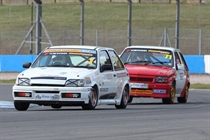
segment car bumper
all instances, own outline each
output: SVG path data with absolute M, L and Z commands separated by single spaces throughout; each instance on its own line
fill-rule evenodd
M 130 96 L 133 97 L 145 97 L 160 98 L 168 98 L 169 96 L 170 91 L 171 87 L 171 85 L 165 84 L 149 84 L 148 88 L 147 89 L 141 88 L 131 88 Z
M 66 105 L 77 105 L 88 104 L 89 102 L 89 95 L 91 92 L 91 87 L 43 87 L 37 86 L 33 87 L 21 86 L 13 86 L 13 98 L 15 102 L 22 102 L 33 103 L 41 105 L 57 104 Z

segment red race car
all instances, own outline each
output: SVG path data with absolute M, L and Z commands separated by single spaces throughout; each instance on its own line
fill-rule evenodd
M 176 96 L 178 103 L 186 103 L 188 99 L 189 90 L 190 84 L 188 67 L 186 62 L 180 50 L 170 47 L 148 46 L 129 46 L 124 49 L 120 56 L 121 59 L 124 63 L 129 73 L 130 77 L 131 90 L 130 95 L 129 103 L 131 103 L 134 97 L 157 98 L 161 98 L 164 104 L 170 104 L 174 103 Z

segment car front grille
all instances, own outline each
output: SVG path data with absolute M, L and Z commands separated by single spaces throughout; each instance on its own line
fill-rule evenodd
M 152 82 L 153 82 L 153 78 L 139 77 L 132 77 L 131 75 L 130 80 L 130 82 L 149 82 L 147 83 Z
M 57 94 L 60 92 L 58 91 L 34 91 L 37 93 L 50 93 L 53 94 L 51 93 Z
M 61 85 L 49 84 L 33 84 L 30 86 L 39 86 L 52 87 L 65 87 L 65 85 Z

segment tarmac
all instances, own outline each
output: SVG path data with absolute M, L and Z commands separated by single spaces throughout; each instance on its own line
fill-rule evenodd
M 210 84 L 210 74 L 190 74 L 190 83 L 193 84 L 199 83 L 202 84 Z M 0 72 L 0 80 L 9 80 L 16 79 L 16 77 L 17 77 L 19 73 L 15 72 Z

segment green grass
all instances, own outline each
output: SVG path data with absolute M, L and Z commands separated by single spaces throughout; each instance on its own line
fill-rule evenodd
M 210 89 L 210 84 L 202 84 L 198 83 L 196 84 L 191 84 L 190 87 L 192 89 Z
M 198 83 L 196 84 L 192 84 L 190 85 L 190 89 L 210 89 L 210 84 L 202 84 Z M 10 79 L 12 80 L 0 80 L 0 84 L 15 84 L 15 79 Z
M 0 84 L 15 84 L 15 79 L 10 79 L 12 80 L 0 80 Z
M 89 30 L 93 29 L 94 30 L 108 29 L 113 30 L 123 30 L 127 29 L 128 9 L 128 3 L 103 3 L 85 2 L 85 29 Z M 176 10 L 176 4 L 145 4 L 133 3 L 132 10 L 132 25 L 133 29 L 148 28 L 175 28 Z M 76 2 L 74 3 L 59 3 L 43 4 L 43 12 L 42 16 L 47 28 L 50 30 L 58 30 L 62 29 L 71 30 L 80 30 L 80 15 L 81 7 L 80 3 Z M 19 6 L 0 6 L 0 30 L 4 31 L 23 30 L 27 30 L 30 28 L 31 14 L 31 6 L 27 5 L 23 5 Z M 201 4 L 202 5 L 196 4 L 193 5 L 189 4 L 181 4 L 180 9 L 180 28 L 210 28 L 210 6 Z M 34 9 L 34 20 L 35 18 L 36 9 Z
M 113 47 L 119 54 L 127 45 L 128 13 L 128 3 L 100 2 L 85 2 L 85 45 L 96 45 L 96 29 L 98 32 L 98 45 L 102 46 Z M 132 45 L 159 45 L 165 27 L 168 28 L 168 32 L 170 37 L 170 41 L 173 47 L 175 47 L 175 42 L 176 8 L 176 4 L 159 4 L 149 3 L 147 4 L 133 3 L 132 8 Z M 81 6 L 79 2 L 61 2 L 55 3 L 43 4 L 42 11 L 42 19 L 47 30 L 54 45 L 60 45 L 64 43 L 64 38 L 66 38 L 66 44 L 79 44 L 80 30 Z M 209 46 L 210 30 L 210 5 L 202 4 L 180 4 L 180 48 L 185 55 L 198 54 L 199 29 L 202 29 L 202 54 L 209 54 L 210 52 Z M 0 5 L 0 54 L 15 54 L 31 26 L 31 5 L 20 5 L 12 6 Z M 25 43 L 19 54 L 29 54 L 29 43 Z M 35 21 L 36 15 L 36 9 L 33 7 L 33 21 Z M 48 42 L 45 35 L 44 31 L 42 31 L 43 37 L 42 42 Z M 49 45 L 43 44 L 41 49 L 43 49 Z M 33 47 L 33 53 L 35 53 L 35 47 Z M 33 33 L 35 38 L 35 28 Z

